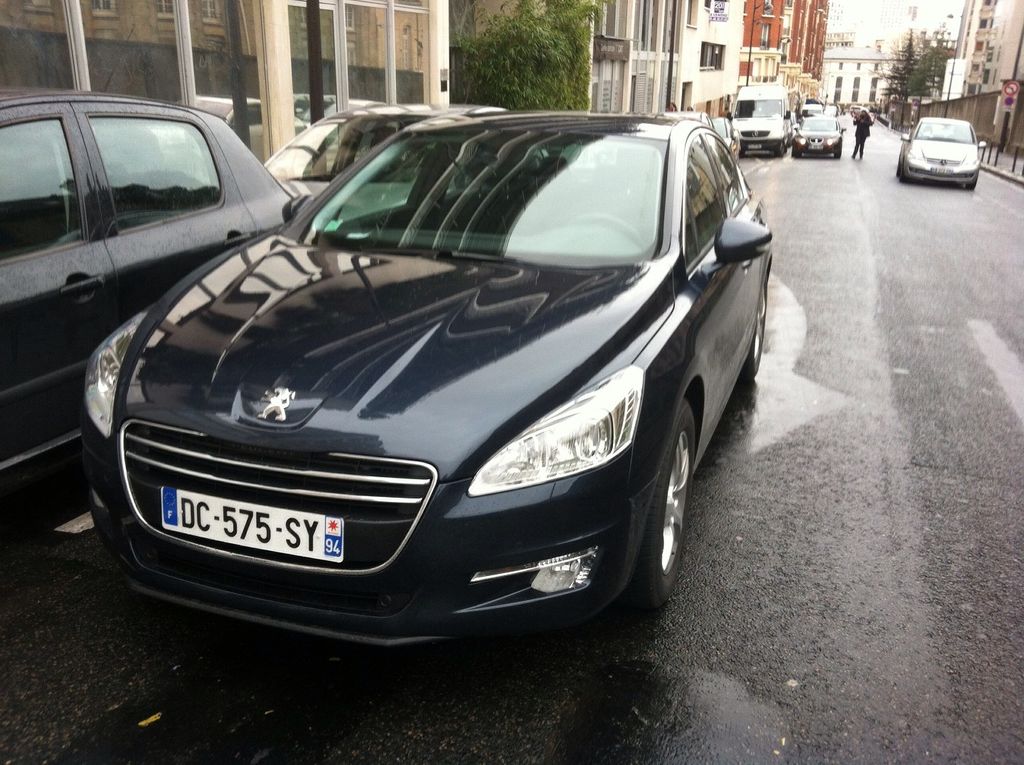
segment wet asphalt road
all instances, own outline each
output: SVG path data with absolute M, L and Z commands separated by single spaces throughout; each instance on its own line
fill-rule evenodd
M 615 607 L 583 627 L 550 634 L 382 650 L 356 647 L 259 628 L 145 600 L 130 593 L 92 531 L 55 531 L 84 510 L 84 488 L 73 470 L 0 504 L 0 762 L 627 762 L 1024 761 L 1024 316 L 1024 190 L 984 174 L 976 191 L 898 184 L 894 176 L 899 140 L 877 127 L 862 161 L 838 160 L 748 158 L 741 162 L 755 190 L 765 198 L 776 239 L 767 350 L 756 390 L 737 391 L 697 476 L 687 556 L 676 596 L 660 614 L 643 615 Z

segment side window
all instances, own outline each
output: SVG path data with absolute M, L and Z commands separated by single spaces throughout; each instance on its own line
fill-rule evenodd
M 693 229 L 692 233 L 688 232 L 686 242 L 686 263 L 688 268 L 697 262 L 712 244 L 717 231 L 726 216 L 717 181 L 709 159 L 700 140 L 695 140 L 691 145 L 687 160 L 686 189 L 686 226 Z
M 0 190 L 0 259 L 82 240 L 79 202 L 67 144 L 60 119 L 43 120 L 0 127 Z
M 728 215 L 734 215 L 742 206 L 745 200 L 744 186 L 737 166 L 731 154 L 723 143 L 714 139 L 709 136 L 705 136 L 705 140 L 708 145 L 712 159 L 717 161 L 718 166 L 722 180 L 725 185 L 725 197 Z
M 185 122 L 145 118 L 95 117 L 90 119 L 113 196 L 116 218 L 119 229 L 123 230 L 164 220 L 218 204 L 221 194 L 217 173 L 208 146 L 197 128 Z

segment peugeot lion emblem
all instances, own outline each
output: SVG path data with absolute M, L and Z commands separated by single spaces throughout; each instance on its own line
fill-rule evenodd
M 277 387 L 272 390 L 266 391 L 259 403 L 264 405 L 262 411 L 256 415 L 258 418 L 266 420 L 272 419 L 277 422 L 282 422 L 286 420 L 286 410 L 295 397 L 295 392 L 285 387 Z

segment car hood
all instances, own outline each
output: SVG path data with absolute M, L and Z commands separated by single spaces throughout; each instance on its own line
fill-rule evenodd
M 806 138 L 821 138 L 826 139 L 830 138 L 837 139 L 841 137 L 841 133 L 837 131 L 816 131 L 800 130 L 799 135 Z
M 977 158 L 977 150 L 975 145 L 942 141 L 914 140 L 913 147 L 919 149 L 928 160 L 954 162 L 960 163 L 969 158 Z
M 580 269 L 550 268 L 525 264 L 347 252 L 306 246 L 280 237 L 269 237 L 230 255 L 162 301 L 151 313 L 131 359 L 125 418 L 148 418 L 221 437 L 297 449 L 423 459 L 434 464 L 443 480 L 469 476 L 498 448 L 599 375 L 630 363 L 672 307 L 670 258 L 629 266 Z M 268 405 L 263 396 L 277 387 L 295 392 L 282 423 L 258 417 Z

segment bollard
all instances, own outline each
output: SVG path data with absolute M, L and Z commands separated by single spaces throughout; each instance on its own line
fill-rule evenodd
M 1018 159 L 1019 146 L 1014 148 L 1014 153 L 1012 166 L 1011 173 L 1015 173 Z

